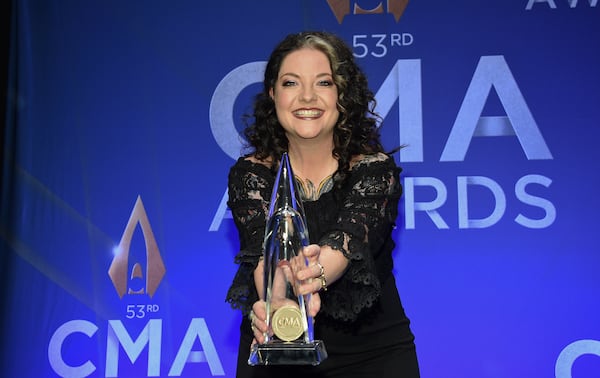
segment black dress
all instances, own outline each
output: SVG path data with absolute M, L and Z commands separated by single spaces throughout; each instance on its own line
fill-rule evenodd
M 253 337 L 247 315 L 258 298 L 253 279 L 253 272 L 262 254 L 262 245 L 268 208 L 276 172 L 268 167 L 240 158 L 231 169 L 229 175 L 229 206 L 239 233 L 240 251 L 236 257 L 239 268 L 227 295 L 227 301 L 244 314 L 240 330 L 237 377 L 384 377 L 417 378 L 419 373 L 413 335 L 399 297 L 394 279 L 392 254 L 395 244 L 391 235 L 397 215 L 398 202 L 402 192 L 399 177 L 400 169 L 391 157 L 384 154 L 365 155 L 351 166 L 350 174 L 341 187 L 334 186 L 316 200 L 303 202 L 311 243 L 330 246 L 344 254 L 349 260 L 348 268 L 341 278 L 329 286 L 327 291 L 320 292 L 322 302 L 321 309 L 315 318 L 314 338 L 323 341 L 329 357 L 318 366 L 248 366 L 247 361 Z

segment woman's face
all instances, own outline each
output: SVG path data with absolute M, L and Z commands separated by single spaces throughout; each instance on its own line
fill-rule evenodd
M 312 141 L 323 141 L 333 141 L 333 130 L 340 113 L 337 108 L 338 90 L 334 83 L 328 57 L 321 51 L 309 48 L 303 48 L 290 53 L 283 59 L 275 85 L 269 92 L 274 101 L 277 116 L 286 133 L 290 143 Z

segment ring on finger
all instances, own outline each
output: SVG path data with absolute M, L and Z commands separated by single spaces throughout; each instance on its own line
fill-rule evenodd
M 319 269 L 319 272 L 320 274 L 318 278 L 319 279 L 321 284 L 321 288 L 323 291 L 327 291 L 327 282 L 324 271 L 324 267 L 318 262 L 316 264 Z

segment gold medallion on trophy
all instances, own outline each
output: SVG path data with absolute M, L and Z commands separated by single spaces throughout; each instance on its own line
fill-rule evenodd
M 273 313 L 272 324 L 273 332 L 278 338 L 284 341 L 293 341 L 299 338 L 303 334 L 304 330 L 301 311 L 295 306 L 291 305 L 287 305 L 280 308 Z

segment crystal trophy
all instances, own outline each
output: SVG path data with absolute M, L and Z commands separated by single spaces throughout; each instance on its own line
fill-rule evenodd
M 305 221 L 304 212 L 300 198 L 296 197 L 295 181 L 287 153 L 284 152 L 274 184 L 267 221 L 263 245 L 264 251 L 264 297 L 266 304 L 267 323 L 269 331 L 265 333 L 264 344 L 253 344 L 248 365 L 317 365 L 327 358 L 327 354 L 324 343 L 313 338 L 313 318 L 309 315 L 308 308 L 311 295 L 298 295 L 296 289 L 302 282 L 295 278 L 295 273 L 301 268 L 307 266 L 308 262 L 302 253 L 302 248 L 309 244 L 308 230 Z

